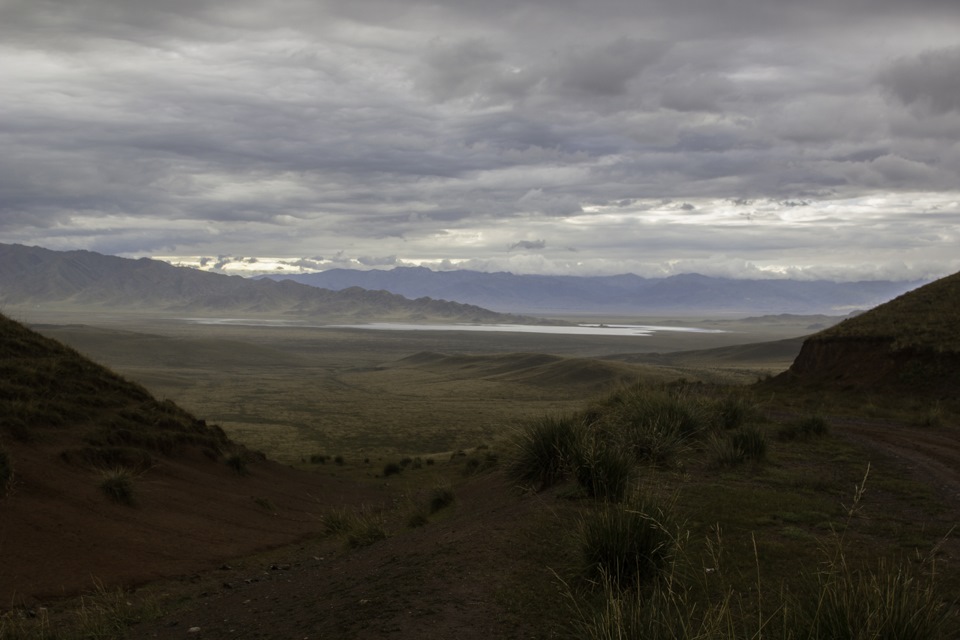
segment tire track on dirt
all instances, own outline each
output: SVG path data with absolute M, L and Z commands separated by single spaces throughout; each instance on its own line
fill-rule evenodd
M 954 510 L 960 509 L 960 437 L 953 427 L 920 427 L 894 423 L 876 422 L 846 418 L 831 418 L 830 422 L 840 434 L 870 449 L 876 450 L 902 462 L 917 477 L 929 482 L 947 499 Z

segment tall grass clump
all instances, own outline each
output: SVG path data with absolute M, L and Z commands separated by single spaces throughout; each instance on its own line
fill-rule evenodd
M 744 394 L 730 392 L 714 403 L 712 410 L 714 424 L 721 429 L 726 430 L 736 429 L 759 419 L 761 414 L 756 405 L 751 402 Z
M 824 417 L 817 415 L 812 415 L 783 426 L 778 433 L 778 437 L 782 440 L 788 441 L 797 440 L 806 440 L 827 435 L 830 429 L 828 421 Z
M 4 496 L 9 488 L 13 484 L 14 472 L 13 464 L 10 454 L 4 449 L 0 448 L 0 497 Z
M 569 416 L 549 415 L 532 420 L 515 437 L 514 456 L 508 466 L 508 473 L 513 480 L 524 486 L 534 486 L 540 489 L 548 487 L 564 479 L 570 471 L 572 461 L 584 428 L 581 418 Z
M 236 473 L 239 475 L 244 476 L 249 474 L 248 463 L 247 457 L 241 453 L 234 453 L 227 457 L 225 464 L 229 467 Z
M 384 519 L 381 515 L 367 511 L 356 514 L 352 525 L 346 534 L 346 538 L 347 546 L 355 549 L 371 545 L 388 537 Z
M 363 509 L 358 512 L 345 509 L 334 509 L 324 515 L 324 524 L 327 535 L 344 535 L 346 544 L 350 548 L 358 548 L 368 546 L 378 541 L 388 537 L 384 519 L 382 515 L 371 511 L 367 509 Z
M 650 498 L 635 498 L 624 504 L 608 503 L 584 515 L 581 520 L 579 531 L 584 574 L 590 579 L 602 582 L 607 580 L 616 588 L 629 588 L 654 582 L 669 570 L 676 549 L 678 529 L 670 511 Z
M 635 460 L 631 452 L 607 442 L 595 434 L 589 435 L 585 434 L 580 440 L 579 445 L 572 453 L 572 465 L 578 483 L 589 497 L 616 502 L 621 501 L 630 489 L 635 473 Z
M 670 464 L 687 446 L 690 440 L 698 436 L 710 427 L 712 416 L 705 402 L 682 389 L 654 389 L 639 387 L 634 389 L 618 392 L 587 412 L 599 428 L 608 433 L 615 434 L 621 446 L 633 452 L 637 460 L 661 464 Z
M 101 480 L 99 487 L 108 498 L 117 503 L 132 506 L 136 503 L 133 485 L 133 473 L 128 469 L 120 467 L 112 469 L 103 470 Z
M 933 580 L 916 576 L 906 565 L 893 565 L 882 559 L 875 570 L 857 570 L 851 567 L 842 555 L 810 579 L 811 584 L 796 597 L 793 609 L 796 613 L 795 628 L 806 630 L 798 638 L 813 640 L 879 639 L 916 640 L 937 640 L 948 637 L 956 621 Z
M 592 609 L 578 609 L 578 618 L 574 623 L 575 636 L 584 640 L 624 640 L 641 639 L 660 640 L 735 640 L 740 636 L 735 632 L 736 622 L 728 594 L 714 603 L 699 603 L 691 590 L 677 581 L 670 573 L 664 580 L 645 590 L 624 590 L 605 582 L 602 606 Z
M 451 486 L 447 484 L 443 484 L 434 488 L 431 492 L 429 502 L 429 510 L 431 514 L 438 512 L 454 503 L 455 499 L 455 495 Z
M 747 462 L 759 462 L 765 459 L 767 451 L 767 441 L 764 432 L 755 426 L 746 426 L 724 436 L 717 435 L 713 437 L 708 446 L 712 451 L 714 463 L 718 466 L 735 466 Z

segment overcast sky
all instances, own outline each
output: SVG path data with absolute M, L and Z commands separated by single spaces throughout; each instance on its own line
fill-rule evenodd
M 210 267 L 286 269 L 407 264 L 535 273 L 636 273 L 647 276 L 696 271 L 710 275 L 912 279 L 960 271 L 960 2 L 952 0 L 538 0 L 0 0 L 0 242 L 166 259 Z

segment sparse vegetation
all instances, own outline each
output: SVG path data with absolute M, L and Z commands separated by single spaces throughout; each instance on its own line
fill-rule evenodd
M 323 520 L 325 530 L 328 535 L 337 535 L 345 532 L 351 528 L 353 521 L 351 512 L 346 509 L 339 508 L 331 510 L 324 515 Z
M 247 457 L 243 452 L 237 452 L 230 455 L 226 458 L 226 465 L 239 475 L 243 476 L 249 474 L 248 462 Z
M 402 467 L 397 463 L 395 462 L 385 463 L 382 473 L 383 477 L 387 477 L 401 473 Z
M 129 469 L 121 467 L 117 467 L 112 469 L 104 470 L 101 475 L 101 480 L 99 486 L 102 492 L 112 501 L 123 505 L 132 506 L 136 503 L 136 498 L 134 488 L 134 475 Z
M 49 609 L 27 610 L 13 610 L 0 613 L 0 640 L 108 640 L 128 637 L 129 628 L 132 624 L 153 619 L 161 614 L 160 604 L 153 598 L 133 598 L 121 589 L 109 590 L 97 582 L 95 592 L 81 598 L 75 608 L 66 615 L 61 615 L 53 622 Z
M 766 457 L 767 443 L 765 434 L 758 427 L 744 427 L 724 436 L 718 436 L 714 438 L 712 447 L 715 455 L 714 460 L 719 466 L 734 466 L 746 462 L 760 462 Z
M 816 437 L 822 437 L 829 433 L 829 423 L 823 416 L 817 415 L 811 415 L 807 417 L 787 424 L 781 427 L 778 432 L 778 437 L 782 440 L 804 440 Z
M 358 548 L 368 546 L 373 544 L 388 537 L 385 522 L 382 516 L 371 511 L 362 511 L 356 514 L 350 527 L 346 533 L 346 538 L 347 546 L 351 548 Z
M 0 498 L 4 497 L 12 484 L 14 476 L 14 469 L 12 459 L 9 453 L 4 449 L 0 447 Z
M 436 487 L 430 492 L 429 507 L 430 514 L 435 513 L 451 505 L 455 500 L 455 495 L 451 486 L 445 484 Z
M 387 537 L 386 521 L 383 515 L 368 508 L 363 508 L 356 510 L 341 508 L 331 510 L 325 514 L 323 519 L 325 530 L 328 535 L 341 535 L 345 537 L 345 544 L 350 548 L 358 548 L 368 546 Z

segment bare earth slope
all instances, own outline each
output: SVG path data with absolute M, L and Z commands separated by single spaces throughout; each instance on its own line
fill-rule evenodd
M 539 576 L 538 584 L 554 581 L 544 559 L 531 552 L 543 531 L 543 518 L 550 518 L 549 511 L 561 505 L 555 496 L 519 496 L 498 473 L 480 475 L 459 488 L 451 516 L 415 529 L 404 529 L 370 547 L 354 551 L 343 549 L 341 539 L 332 539 L 303 547 L 283 550 L 216 573 L 216 581 L 201 591 L 201 597 L 162 617 L 134 627 L 132 635 L 139 638 L 182 638 L 188 628 L 199 627 L 203 638 L 229 639 L 278 638 L 456 638 L 463 640 L 498 638 L 557 638 L 557 629 L 544 624 L 544 613 L 531 611 L 518 601 L 526 596 L 517 576 Z M 540 593 L 537 598 L 543 607 L 556 606 L 558 593 Z
M 956 325 L 960 314 L 960 274 L 954 274 L 910 292 L 859 316 L 844 321 L 807 339 L 791 368 L 780 377 L 780 381 L 845 389 L 903 392 L 953 402 L 960 394 L 960 330 Z
M 217 427 L 209 426 L 168 402 L 158 403 L 146 391 L 61 345 L 0 316 L 0 446 L 13 469 L 13 479 L 0 493 L 0 608 L 43 597 L 68 595 L 93 588 L 96 579 L 108 586 L 136 583 L 208 567 L 222 559 L 297 540 L 321 529 L 320 515 L 331 506 L 372 500 L 372 494 L 346 482 L 295 471 L 268 461 L 230 441 Z M 100 487 L 106 473 L 119 471 L 127 476 L 129 504 L 111 499 Z

